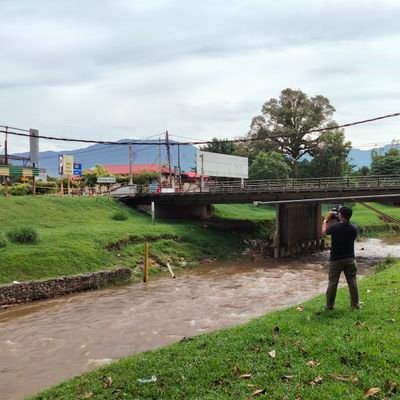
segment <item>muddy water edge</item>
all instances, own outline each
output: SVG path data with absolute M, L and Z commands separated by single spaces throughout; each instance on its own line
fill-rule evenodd
M 146 285 L 137 283 L 93 292 L 82 293 L 13 307 L 0 312 L 0 391 L 2 400 L 19 400 L 76 375 L 125 356 L 162 346 L 179 340 L 186 336 L 191 336 L 242 323 L 271 311 L 297 304 L 325 291 L 326 283 L 328 254 L 325 252 L 300 258 L 276 260 L 270 259 L 225 261 L 209 263 L 193 269 L 179 270 L 176 280 L 165 274 L 158 277 Z M 357 243 L 357 255 L 360 277 L 373 271 L 373 265 L 388 254 L 400 258 L 400 236 L 387 239 L 368 239 Z

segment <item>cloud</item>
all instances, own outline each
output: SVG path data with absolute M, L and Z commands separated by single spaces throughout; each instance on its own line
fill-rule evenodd
M 400 86 L 397 76 L 400 65 L 400 56 L 397 51 L 399 37 L 400 3 L 393 0 L 323 0 L 288 0 L 272 1 L 250 0 L 207 0 L 190 4 L 182 0 L 106 0 L 14 1 L 2 1 L 2 23 L 0 27 L 0 43 L 2 50 L 2 61 L 0 65 L 0 107 L 3 119 L 0 123 L 26 128 L 37 127 L 41 132 L 65 136 L 117 140 L 122 137 L 137 137 L 155 134 L 166 129 L 181 135 L 204 138 L 236 136 L 247 133 L 252 116 L 259 114 L 262 104 L 286 87 L 299 88 L 310 95 L 321 94 L 329 98 L 337 110 L 335 118 L 339 123 L 396 111 Z M 377 132 L 376 127 L 367 126 L 345 130 L 353 142 L 360 138 L 370 141 Z M 396 124 L 389 124 L 380 135 L 390 140 L 400 133 Z M 42 148 L 63 148 L 64 144 L 41 142 Z M 16 139 L 10 145 L 22 152 L 25 142 Z

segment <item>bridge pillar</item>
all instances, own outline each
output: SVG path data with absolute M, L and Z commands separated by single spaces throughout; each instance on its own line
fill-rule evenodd
M 324 241 L 321 236 L 321 205 L 309 203 L 301 204 L 297 203 L 295 204 L 280 204 L 276 206 L 276 228 L 273 245 L 274 249 L 274 257 L 277 258 L 295 254 L 324 248 Z

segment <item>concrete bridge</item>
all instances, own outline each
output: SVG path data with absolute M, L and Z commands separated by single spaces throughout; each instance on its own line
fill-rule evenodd
M 162 217 L 188 218 L 199 217 L 205 218 L 210 215 L 211 205 L 225 203 L 245 203 L 260 202 L 276 205 L 276 230 L 273 244 L 275 257 L 283 256 L 296 253 L 306 249 L 321 248 L 325 245 L 320 232 L 322 203 L 337 203 L 361 201 L 400 201 L 400 175 L 379 176 L 272 180 L 264 181 L 252 181 L 227 183 L 213 182 L 206 184 L 203 188 L 193 187 L 189 190 L 184 190 L 165 193 L 158 193 L 150 192 L 147 186 L 124 187 L 124 193 L 120 190 L 115 191 L 111 195 L 119 198 L 130 206 L 136 206 L 147 211 L 151 210 L 149 205 L 154 202 L 157 216 Z

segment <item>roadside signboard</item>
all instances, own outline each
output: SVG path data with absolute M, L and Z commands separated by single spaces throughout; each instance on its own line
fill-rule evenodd
M 77 176 L 81 176 L 82 174 L 82 164 L 80 163 L 73 163 L 73 175 Z
M 102 176 L 104 177 L 98 177 L 97 179 L 97 183 L 108 183 L 106 184 L 116 183 L 116 178 L 114 177 L 106 177 Z
M 74 156 L 72 155 L 64 155 L 63 158 L 63 174 L 66 175 L 73 175 L 74 169 Z
M 223 154 L 200 151 L 197 151 L 197 173 L 199 176 L 203 175 L 215 177 L 226 177 L 248 179 L 248 158 Z

